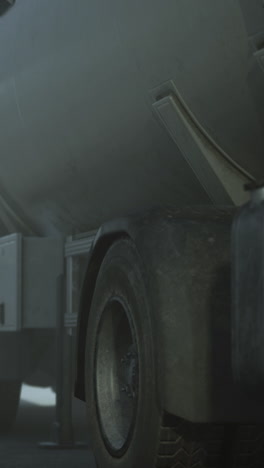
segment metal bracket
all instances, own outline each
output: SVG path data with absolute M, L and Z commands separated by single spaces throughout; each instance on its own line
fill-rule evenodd
M 197 178 L 213 203 L 217 205 L 240 205 L 248 201 L 248 195 L 244 190 L 244 185 L 255 179 L 233 161 L 211 137 L 208 133 L 201 125 L 186 104 L 172 81 L 152 91 L 152 98 L 157 100 L 153 103 L 153 109 L 159 120 L 173 139 Z
M 54 442 L 46 442 L 38 444 L 40 448 L 51 449 L 78 449 L 87 447 L 86 443 L 75 442 L 72 420 L 72 400 L 73 378 L 73 351 L 74 347 L 73 342 L 74 338 L 73 329 L 77 327 L 79 297 L 81 288 L 81 277 L 86 265 L 86 259 L 92 246 L 95 235 L 94 231 L 74 240 L 73 237 L 68 237 L 64 246 L 65 268 L 64 278 L 61 278 L 61 282 L 58 286 L 58 296 L 57 339 L 58 345 L 57 368 L 57 387 L 56 410 L 56 420 L 53 425 Z

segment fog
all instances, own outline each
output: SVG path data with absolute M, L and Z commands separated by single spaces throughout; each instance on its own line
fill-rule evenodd
M 56 419 L 55 393 L 49 388 L 42 388 L 32 387 L 24 384 L 22 387 L 17 417 L 14 425 L 11 431 L 7 431 L 0 435 L 0 448 L 1 452 L 0 463 L 0 468 L 74 468 L 95 468 L 94 460 L 89 445 L 89 439 L 86 427 L 85 404 L 77 399 L 73 398 L 73 416 L 74 438 L 76 442 L 82 442 L 87 447 L 67 450 L 65 449 L 43 448 L 43 443 L 56 442 L 54 427 L 54 423 Z
M 40 406 L 55 406 L 56 402 L 56 395 L 52 390 L 51 388 L 44 388 L 32 387 L 25 384 L 24 384 L 21 391 L 20 402 L 25 402 L 34 404 Z

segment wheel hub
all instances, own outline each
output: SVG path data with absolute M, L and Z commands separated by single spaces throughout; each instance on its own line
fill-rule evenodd
M 101 317 L 97 337 L 95 363 L 96 378 L 95 379 L 95 392 L 96 402 L 102 435 L 106 445 L 111 454 L 115 456 L 121 456 L 126 450 L 132 435 L 137 411 L 138 401 L 139 379 L 139 365 L 137 341 L 130 311 L 120 298 L 115 298 L 109 301 Z
M 123 367 L 124 379 L 125 385 L 121 387 L 121 392 L 125 393 L 128 398 L 136 399 L 138 391 L 138 355 L 134 349 L 127 352 L 125 356 L 121 359 L 121 363 Z

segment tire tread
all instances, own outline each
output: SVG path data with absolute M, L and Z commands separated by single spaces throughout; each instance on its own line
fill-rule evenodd
M 178 419 L 177 424 L 172 425 L 162 425 L 160 432 L 160 443 L 155 468 L 260 468 L 264 467 L 264 425 L 228 425 L 194 424 Z
M 194 425 L 185 421 L 178 419 L 178 423 L 172 427 L 170 426 L 162 426 L 160 433 L 160 445 L 155 468 L 218 468 L 221 462 L 223 443 L 224 425 Z

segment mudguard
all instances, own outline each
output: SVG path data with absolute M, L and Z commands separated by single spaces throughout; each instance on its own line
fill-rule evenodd
M 85 339 L 88 316 L 97 275 L 102 261 L 109 247 L 117 238 L 128 236 L 133 240 L 144 263 L 146 281 L 151 309 L 156 345 L 156 355 L 159 401 L 164 411 L 194 422 L 261 420 L 261 408 L 242 394 L 238 385 L 234 382 L 232 373 L 230 293 L 230 238 L 233 209 L 224 209 L 206 208 L 191 210 L 178 210 L 168 208 L 154 210 L 140 215 L 114 221 L 103 225 L 98 232 L 90 255 L 86 276 L 83 287 L 78 326 L 77 369 L 75 395 L 84 400 L 84 359 Z

